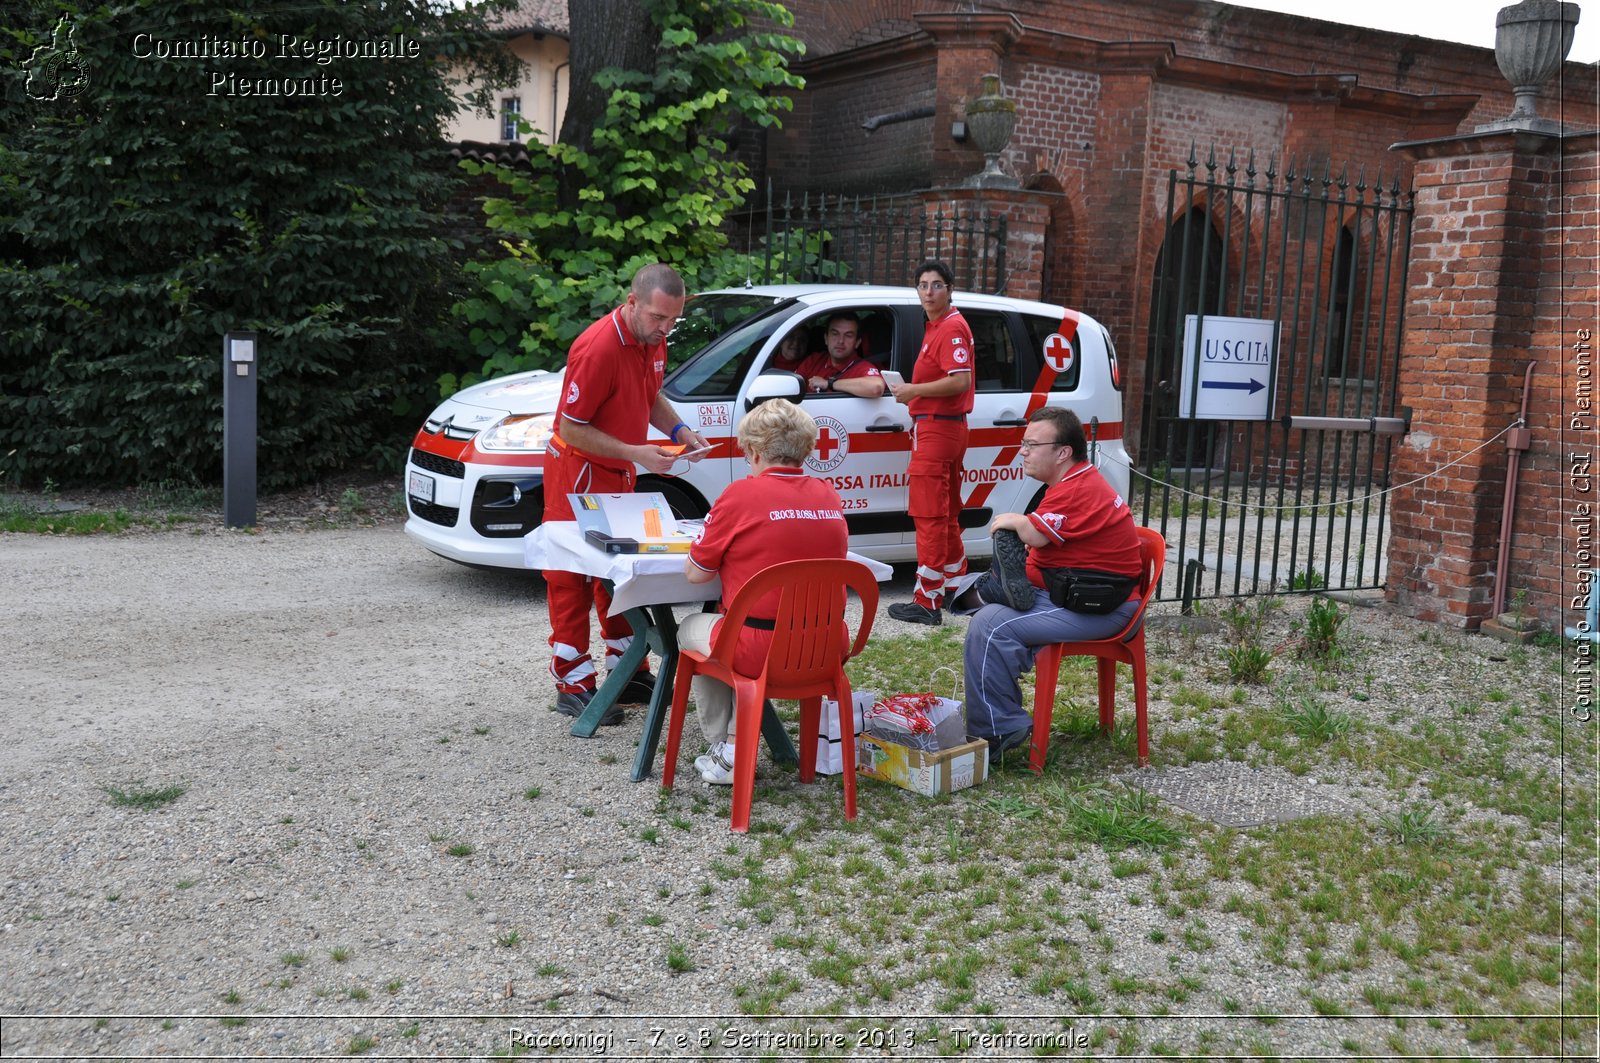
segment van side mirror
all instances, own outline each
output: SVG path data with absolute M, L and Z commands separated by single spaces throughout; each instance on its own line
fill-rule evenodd
M 780 369 L 768 369 L 762 371 L 751 383 L 745 399 L 746 412 L 765 402 L 777 399 L 783 399 L 798 405 L 805 391 L 805 383 L 798 374 Z

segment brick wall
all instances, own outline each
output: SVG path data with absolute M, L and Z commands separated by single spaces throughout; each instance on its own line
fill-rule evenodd
M 1594 489 L 1576 490 L 1572 455 L 1595 452 L 1594 418 L 1573 423 L 1578 385 L 1573 347 L 1596 322 L 1596 137 L 1497 133 L 1413 146 L 1417 194 L 1406 328 L 1402 343 L 1400 399 L 1412 408 L 1412 432 L 1398 453 L 1396 481 L 1428 478 L 1395 493 L 1389 596 L 1416 615 L 1475 627 L 1491 614 L 1508 454 L 1503 439 L 1476 451 L 1518 418 L 1527 365 L 1534 365 L 1528 406 L 1531 447 L 1522 455 L 1511 552 L 1506 567 L 1507 598 L 1524 590 L 1529 606 L 1551 623 L 1560 621 L 1574 573 L 1569 520 Z

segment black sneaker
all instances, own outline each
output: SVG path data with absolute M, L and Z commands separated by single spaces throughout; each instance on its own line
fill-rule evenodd
M 617 705 L 645 705 L 649 703 L 654 693 L 656 677 L 646 669 L 638 672 L 630 679 L 617 698 Z
M 989 739 L 989 759 L 992 767 L 1003 764 L 1004 753 L 1012 749 L 1026 744 L 1032 739 L 1032 727 L 1028 726 L 998 737 Z
M 887 611 L 890 617 L 905 622 L 939 627 L 942 623 L 942 614 L 940 609 L 922 606 L 914 602 L 891 604 Z
M 561 715 L 573 718 L 581 717 L 586 710 L 595 694 L 595 690 L 585 690 L 578 692 L 559 691 L 553 711 Z M 599 725 L 608 726 L 620 724 L 624 718 L 622 710 L 619 706 L 614 704 L 602 717 Z
M 1027 612 L 1035 606 L 1037 591 L 1027 575 L 1027 547 L 1013 531 L 1002 529 L 994 532 L 992 572 L 997 578 L 990 582 L 990 590 L 1000 595 L 1001 603 L 1020 612 Z

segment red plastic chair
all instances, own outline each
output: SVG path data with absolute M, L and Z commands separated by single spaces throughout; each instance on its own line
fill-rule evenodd
M 1035 660 L 1036 676 L 1030 768 L 1042 773 L 1046 759 L 1061 658 L 1068 656 L 1090 656 L 1097 657 L 1099 725 L 1109 735 L 1114 721 L 1116 666 L 1119 661 L 1132 667 L 1136 704 L 1136 722 L 1138 766 L 1148 764 L 1148 732 L 1146 654 L 1143 619 L 1147 604 L 1163 573 L 1166 547 L 1163 537 L 1153 529 L 1138 527 L 1143 565 L 1139 585 L 1140 604 L 1125 628 L 1116 635 L 1102 640 L 1056 643 L 1040 647 Z
M 736 736 L 731 830 L 748 832 L 764 701 L 768 698 L 800 700 L 799 778 L 805 784 L 814 780 L 822 696 L 836 700 L 842 736 L 854 734 L 852 691 L 842 665 L 864 648 L 877 610 L 879 585 L 866 565 L 843 559 L 812 559 L 780 563 L 760 571 L 739 591 L 718 628 L 709 654 L 680 649 L 670 716 L 662 786 L 672 789 L 691 679 L 698 674 L 720 679 L 735 691 Z M 733 671 L 739 635 L 752 608 L 775 591 L 779 596 L 770 650 L 760 675 L 748 676 Z M 856 777 L 853 742 L 841 742 L 845 819 L 856 819 Z M 863 620 L 851 643 L 845 624 L 846 589 L 855 591 L 863 603 Z

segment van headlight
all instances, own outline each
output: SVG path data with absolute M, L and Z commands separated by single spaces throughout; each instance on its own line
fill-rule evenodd
M 556 414 L 514 415 L 507 417 L 479 435 L 476 445 L 480 450 L 508 452 L 535 452 L 544 450 L 553 434 Z

